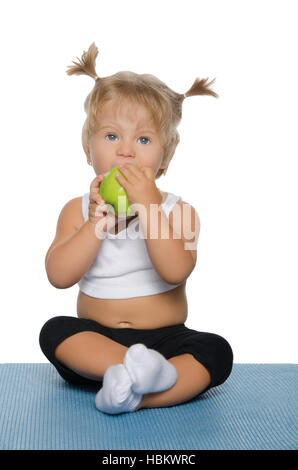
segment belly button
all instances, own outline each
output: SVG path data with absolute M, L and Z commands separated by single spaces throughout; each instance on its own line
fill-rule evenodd
M 128 322 L 120 322 L 119 325 L 120 328 L 125 328 L 130 326 L 130 323 Z

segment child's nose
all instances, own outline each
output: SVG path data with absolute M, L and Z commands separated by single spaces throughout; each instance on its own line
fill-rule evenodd
M 117 151 L 118 155 L 123 156 L 129 157 L 130 156 L 135 156 L 135 149 L 133 143 L 127 140 L 123 140 L 120 142 L 119 143 Z

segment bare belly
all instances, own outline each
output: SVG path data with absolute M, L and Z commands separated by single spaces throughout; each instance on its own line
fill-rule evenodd
M 100 299 L 89 296 L 80 291 L 77 300 L 77 314 L 79 318 L 92 319 L 107 327 L 114 328 L 153 329 L 184 323 L 187 317 L 187 302 L 185 290 L 186 281 L 180 286 L 164 293 L 149 296 L 137 297 L 125 299 Z

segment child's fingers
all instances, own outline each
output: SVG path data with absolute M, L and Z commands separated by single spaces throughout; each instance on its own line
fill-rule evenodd
M 90 198 L 89 196 L 90 202 L 94 202 L 98 204 L 105 202 L 101 197 L 99 193 L 99 190 L 101 182 L 103 178 L 103 175 L 99 175 L 91 182 L 90 189 Z
M 89 206 L 89 212 L 88 210 L 89 220 L 90 222 L 95 223 L 99 220 L 101 219 L 105 219 L 106 215 L 108 211 L 108 206 L 105 204 L 98 205 L 95 203 L 90 203 Z
M 94 213 L 95 217 L 97 217 L 103 214 L 103 213 L 107 213 L 108 211 L 108 205 L 106 204 L 100 204 L 95 207 Z
M 95 192 L 93 193 L 90 192 L 89 199 L 90 203 L 94 203 L 100 205 L 105 204 L 105 201 L 101 198 L 100 194 Z
M 90 192 L 97 191 L 98 193 L 100 186 L 101 182 L 104 176 L 105 175 L 98 175 L 97 177 L 93 179 L 90 185 Z

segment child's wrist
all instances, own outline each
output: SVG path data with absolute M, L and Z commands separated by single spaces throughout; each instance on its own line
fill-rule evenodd
M 107 233 L 102 226 L 104 224 L 101 224 L 97 221 L 96 223 L 92 222 L 89 220 L 87 220 L 84 225 L 86 226 L 87 231 L 91 236 L 99 241 L 103 240 L 106 237 Z

